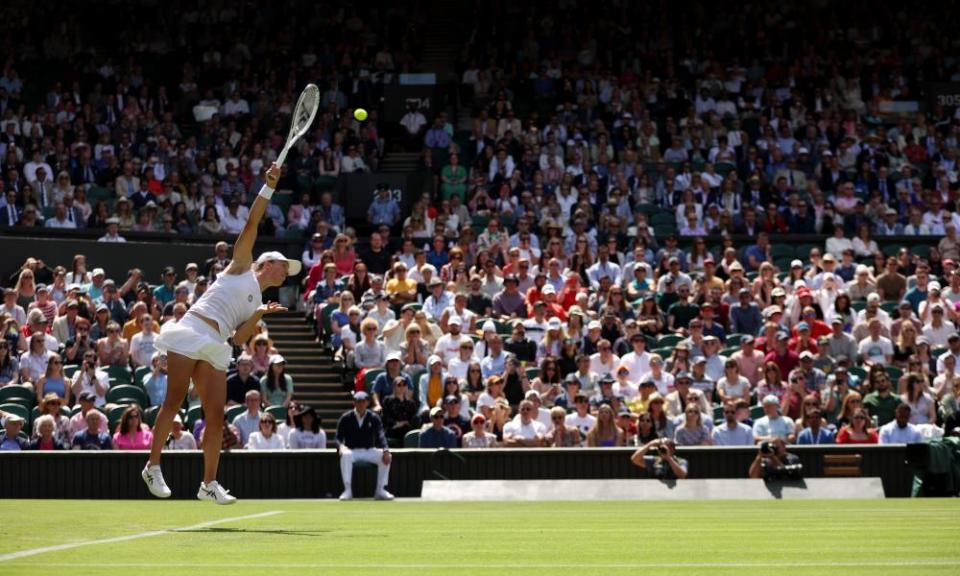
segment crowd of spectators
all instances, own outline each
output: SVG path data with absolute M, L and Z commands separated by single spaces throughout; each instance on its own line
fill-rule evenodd
M 155 343 L 161 324 L 178 321 L 221 271 L 225 246 L 218 245 L 213 256 L 202 264 L 188 263 L 181 280 L 173 267 L 164 268 L 159 284 L 149 285 L 137 269 L 130 270 L 126 279 L 109 279 L 101 267 L 88 270 L 85 255 L 75 255 L 69 271 L 62 266 L 48 267 L 43 261 L 29 258 L 9 280 L 0 309 L 0 416 L 5 431 L 0 432 L 0 449 L 103 449 L 140 450 L 149 448 L 152 438 L 151 425 L 167 391 L 167 358 L 157 353 Z M 270 449 L 326 448 L 326 436 L 315 408 L 293 401 L 294 379 L 285 372 L 286 361 L 275 348 L 263 323 L 249 342 L 236 344 L 233 366 L 227 376 L 227 411 L 228 421 L 223 448 Z M 191 386 L 182 414 L 178 415 L 167 446 L 172 449 L 195 449 L 203 441 L 204 421 L 197 394 Z
M 329 78 L 314 133 L 285 166 L 284 187 L 298 194 L 286 211 L 273 204 L 261 233 L 305 236 L 302 302 L 322 338 L 355 376 L 394 444 L 411 437 L 423 446 L 661 446 L 665 437 L 680 446 L 784 441 L 803 444 L 917 441 L 954 433 L 958 424 L 960 261 L 957 148 L 960 112 L 918 99 L 930 81 L 957 81 L 960 70 L 941 29 L 953 8 L 923 4 L 906 28 L 890 13 L 856 2 L 835 7 L 826 22 L 816 7 L 788 1 L 775 6 L 618 4 L 480 5 L 462 50 L 460 98 L 471 110 L 469 131 L 443 112 L 430 119 L 413 109 L 401 123 L 438 185 L 403 212 L 386 185 L 380 186 L 368 213 L 372 234 L 360 239 L 330 194 L 318 194 L 317 180 L 350 169 L 375 168 L 384 130 L 375 104 L 365 124 L 343 112 L 370 101 L 392 70 L 411 69 L 419 43 L 415 18 L 385 41 L 355 12 L 306 8 L 341 39 L 294 62 L 277 57 L 306 37 L 260 42 L 219 30 L 179 68 L 178 93 L 152 84 L 136 60 L 168 48 L 145 35 L 123 62 L 92 55 L 76 65 L 85 76 L 52 89 L 36 106 L 20 106 L 15 95 L 26 90 L 14 58 L 0 77 L 6 224 L 37 225 L 28 206 L 43 207 L 53 227 L 77 218 L 87 192 L 105 193 L 107 208 L 87 207 L 109 242 L 139 225 L 187 231 L 228 232 L 284 137 L 283 118 L 303 78 Z M 8 297 L 39 312 L 20 346 L 38 399 L 58 389 L 59 371 L 43 371 L 31 355 L 57 340 L 57 318 L 70 315 L 70 286 L 98 286 L 95 279 L 75 280 L 77 263 L 60 284 L 51 276 L 48 296 L 19 279 Z M 290 388 L 244 392 L 233 441 L 268 447 L 282 445 L 261 402 L 291 407 Z M 153 359 L 108 337 L 102 349 L 135 367 Z M 272 352 L 251 345 L 252 370 L 270 371 Z M 152 310 L 130 329 L 150 335 L 165 311 Z M 219 9 L 212 21 L 230 23 L 245 7 Z M 139 279 L 126 280 L 123 299 L 140 300 Z M 88 174 L 108 149 L 102 183 Z M 186 30 L 206 29 L 197 13 L 184 19 Z M 167 93 L 184 107 L 162 110 Z M 182 230 L 184 208 L 194 220 Z
M 956 324 L 960 299 L 957 140 L 960 112 L 920 99 L 929 82 L 960 79 L 960 69 L 937 33 L 942 9 L 922 6 L 911 34 L 890 14 L 873 14 L 865 21 L 858 3 L 833 9 L 825 27 L 818 7 L 789 1 L 767 9 L 698 5 L 695 9 L 639 4 L 477 6 L 460 62 L 461 98 L 472 110 L 472 130 L 461 133 L 444 113 L 431 119 L 412 109 L 402 123 L 422 152 L 420 168 L 434 172 L 439 193 L 414 200 L 411 214 L 401 214 L 385 185 L 367 213 L 376 230 L 365 247 L 343 232 L 315 236 L 306 289 L 308 308 L 323 335 L 372 394 L 372 405 L 396 440 L 417 429 L 430 445 L 448 446 L 452 430 L 461 446 L 474 425 L 506 445 L 568 445 L 570 438 L 551 413 L 558 406 L 580 429 L 579 445 L 625 445 L 669 437 L 679 445 L 748 444 L 779 439 L 803 444 L 913 441 L 953 433 L 956 423 L 955 366 L 960 347 Z M 805 235 L 804 244 L 781 243 L 787 235 Z
M 374 3 L 351 8 L 335 2 L 307 2 L 278 6 L 260 3 L 184 2 L 176 17 L 150 2 L 132 2 L 120 9 L 110 3 L 69 2 L 55 5 L 15 0 L 0 6 L 0 29 L 5 40 L 0 85 L 0 225 L 105 231 L 103 241 L 121 241 L 131 233 L 235 235 L 242 227 L 263 175 L 283 144 L 292 108 L 304 84 L 315 81 L 321 88 L 321 107 L 311 130 L 287 159 L 279 188 L 292 194 L 280 194 L 261 225 L 260 235 L 296 238 L 314 227 L 321 215 L 343 228 L 343 214 L 334 214 L 327 191 L 340 173 L 375 170 L 385 143 L 377 106 L 385 86 L 418 67 L 421 16 L 410 7 Z M 363 106 L 371 110 L 368 121 L 354 121 L 351 109 Z

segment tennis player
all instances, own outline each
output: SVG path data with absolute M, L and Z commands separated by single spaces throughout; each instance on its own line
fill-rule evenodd
M 280 169 L 273 163 L 264 175 L 266 182 L 251 207 L 248 218 L 233 248 L 233 259 L 224 271 L 179 322 L 169 322 L 163 326 L 156 344 L 159 353 L 167 353 L 168 385 L 165 399 L 157 416 L 149 461 L 141 474 L 150 492 L 156 497 L 167 498 L 172 494 L 164 479 L 159 465 L 162 448 L 172 427 L 172 422 L 186 396 L 191 378 L 201 400 L 205 419 L 203 448 L 204 456 L 204 475 L 197 496 L 201 500 L 209 500 L 221 504 L 230 504 L 236 501 L 216 480 L 220 456 L 226 397 L 226 371 L 231 360 L 232 350 L 228 339 L 240 346 L 251 338 L 258 322 L 266 314 L 285 311 L 284 307 L 272 302 L 262 303 L 262 290 L 282 285 L 287 277 L 298 274 L 302 266 L 299 261 L 286 259 L 280 252 L 265 252 L 254 261 L 252 255 L 258 227 L 273 194 L 280 175 Z

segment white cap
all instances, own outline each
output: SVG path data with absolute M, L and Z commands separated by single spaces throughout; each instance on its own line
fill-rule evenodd
M 483 323 L 482 327 L 482 331 L 485 332 L 496 332 L 496 327 L 493 321 L 492 320 L 488 320 Z
M 939 282 L 937 281 L 932 281 L 928 283 L 928 288 L 927 286 L 928 291 L 933 290 L 941 291 L 941 286 Z
M 285 363 L 285 360 L 283 356 L 279 354 L 275 354 L 270 356 L 269 360 L 269 364 L 271 365 L 276 364 Z
M 301 271 L 302 263 L 298 260 L 290 260 L 281 253 L 277 251 L 270 251 L 262 253 L 255 262 L 259 265 L 271 261 L 280 261 L 289 263 L 288 272 L 288 276 L 295 276 Z
M 447 324 L 450 325 L 454 325 L 462 326 L 462 320 L 459 316 L 453 315 L 451 315 L 448 319 Z
M 593 320 L 589 322 L 588 327 L 587 325 L 588 330 L 601 329 L 602 329 L 602 324 L 597 320 Z
M 173 422 L 183 424 L 182 419 L 178 412 L 174 415 Z
M 558 330 L 562 328 L 562 324 L 559 318 L 553 316 L 548 322 L 548 330 Z
M 105 275 L 105 271 L 101 268 L 97 267 L 99 268 L 94 268 L 91 273 L 92 278 L 93 277 L 99 276 L 103 276 Z
M 442 363 L 442 360 L 440 356 L 436 355 L 432 355 L 428 358 L 427 362 L 427 366 L 431 366 L 434 364 L 438 363 Z
M 546 284 L 541 291 L 541 293 L 545 295 L 548 294 L 556 294 L 556 291 L 552 284 Z

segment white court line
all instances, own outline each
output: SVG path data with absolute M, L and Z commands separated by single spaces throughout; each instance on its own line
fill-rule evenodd
M 82 547 L 115 543 L 167 534 L 172 532 L 201 529 L 225 523 L 254 519 L 281 514 L 283 511 L 271 511 L 243 516 L 226 518 L 205 522 L 191 526 L 152 531 L 97 540 L 87 540 L 52 546 L 31 549 L 0 555 L 0 562 L 3 562 L 50 552 L 54 552 Z
M 956 566 L 956 560 L 942 560 L 922 561 L 849 561 L 843 562 L 823 561 L 801 562 L 792 561 L 782 562 L 717 562 L 683 563 L 658 562 L 646 563 L 572 563 L 476 564 L 456 564 L 459 569 L 581 569 L 585 568 L 604 569 L 657 569 L 712 568 L 716 569 L 785 568 L 854 567 L 927 567 Z M 354 569 L 361 570 L 384 569 L 407 569 L 450 570 L 450 564 L 400 563 L 278 563 L 263 564 L 241 563 L 54 563 L 37 562 L 23 564 L 38 567 L 63 567 L 76 568 L 95 567 L 104 569 L 113 568 L 155 568 L 167 570 L 179 568 L 205 568 L 262 570 L 267 569 Z

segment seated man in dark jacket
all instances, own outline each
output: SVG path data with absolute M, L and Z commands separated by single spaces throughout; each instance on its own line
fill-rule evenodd
M 392 456 L 389 451 L 382 422 L 378 415 L 368 410 L 369 396 L 366 392 L 358 391 L 353 396 L 354 409 L 346 412 L 339 419 L 335 438 L 340 458 L 340 465 L 344 488 L 339 500 L 352 500 L 352 471 L 354 462 L 364 462 L 375 463 L 378 467 L 378 477 L 375 498 L 379 500 L 391 500 L 395 497 L 386 490 Z

